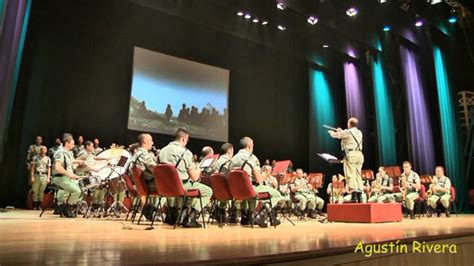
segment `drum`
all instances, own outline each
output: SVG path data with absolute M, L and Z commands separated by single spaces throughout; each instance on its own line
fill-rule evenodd
M 127 190 L 127 186 L 125 181 L 121 178 L 114 178 L 107 182 L 108 188 L 109 188 L 109 192 L 113 194 L 126 191 Z
M 122 148 L 114 148 L 112 149 L 108 149 L 103 151 L 97 155 L 97 158 L 107 158 L 110 165 L 104 167 L 98 171 L 93 173 L 97 176 L 103 181 L 114 179 L 119 177 L 126 172 L 127 168 L 128 167 L 132 157 L 130 153 L 126 150 Z M 96 162 L 101 162 L 100 160 Z
M 101 181 L 99 177 L 95 176 L 88 176 L 79 180 L 79 184 L 80 186 L 83 190 L 92 189 L 97 187 L 101 185 Z

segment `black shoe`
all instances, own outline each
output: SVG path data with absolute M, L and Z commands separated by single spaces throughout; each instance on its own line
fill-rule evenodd
M 357 192 L 357 199 L 358 203 L 363 203 L 362 198 L 362 192 Z
M 410 211 L 410 219 L 415 219 L 415 217 L 414 210 L 410 210 L 409 213 Z
M 185 207 L 177 223 L 178 226 L 184 225 L 185 223 L 189 223 L 190 216 L 191 210 L 187 207 Z
M 236 207 L 235 209 L 234 207 L 230 209 L 229 217 L 229 221 L 227 222 L 234 224 L 236 224 L 238 222 L 237 219 L 237 212 Z
M 440 217 L 441 215 L 441 210 L 439 208 L 435 211 L 437 212 L 437 217 Z
M 178 208 L 174 207 L 168 207 L 164 222 L 165 223 L 170 225 L 174 225 L 176 222 L 176 221 L 178 214 Z
M 446 208 L 445 212 L 446 216 L 446 217 L 450 217 L 450 213 L 449 208 L 450 207 Z
M 278 212 L 276 207 L 270 214 L 270 225 L 273 226 L 277 226 L 281 224 L 281 221 L 277 219 L 277 214 Z
M 64 216 L 64 217 L 69 218 L 74 218 L 74 215 L 72 211 L 71 205 L 63 204 L 60 207 L 62 212 Z
M 148 221 L 152 221 L 153 217 L 153 215 L 154 207 L 150 204 L 148 204 L 144 206 L 142 210 L 143 214 Z
M 256 215 L 254 222 L 254 224 L 256 224 L 263 228 L 264 228 L 268 227 L 267 220 L 268 216 L 267 212 L 267 208 L 265 207 L 263 207 L 261 211 Z
M 354 191 L 352 192 L 351 193 L 351 198 L 350 202 L 353 203 L 357 203 L 358 199 L 358 193 Z
M 243 225 L 249 225 L 250 223 L 249 215 L 249 211 L 247 208 L 246 210 L 242 209 L 241 212 L 241 217 L 240 224 Z
M 308 218 L 312 219 L 316 219 L 316 215 L 314 210 L 309 210 L 307 216 Z
M 428 218 L 432 217 L 433 212 L 433 208 L 430 206 L 428 206 L 427 209 L 427 216 Z
M 227 219 L 227 213 L 226 209 L 223 209 L 219 208 L 218 210 L 217 221 L 220 223 L 226 223 Z
M 183 227 L 188 228 L 200 228 L 203 226 L 197 221 L 199 217 L 199 212 L 194 209 L 192 209 L 189 214 L 186 220 L 183 224 Z

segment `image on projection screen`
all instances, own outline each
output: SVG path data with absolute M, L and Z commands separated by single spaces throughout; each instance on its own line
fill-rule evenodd
M 219 141 L 228 141 L 228 102 L 229 70 L 215 67 L 175 57 L 137 47 L 135 47 L 134 54 L 132 87 L 129 111 L 128 128 L 132 130 L 169 134 L 173 134 L 177 128 L 184 127 L 190 132 L 191 137 Z

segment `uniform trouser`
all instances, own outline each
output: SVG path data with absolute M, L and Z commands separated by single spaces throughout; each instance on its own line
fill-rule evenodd
M 412 192 L 408 192 L 405 199 L 405 207 L 410 211 L 414 209 L 415 201 L 419 196 L 418 192 L 414 191 L 410 191 Z
M 344 196 L 340 195 L 339 196 L 333 195 L 335 196 L 330 196 L 329 198 L 329 202 L 333 204 L 339 203 L 340 204 L 344 203 Z
M 82 194 L 82 191 L 79 186 L 78 183 L 66 176 L 58 176 L 53 178 L 53 183 L 62 188 L 58 191 L 57 195 L 57 199 L 59 204 L 61 204 L 65 203 L 67 198 L 69 197 L 68 201 L 66 202 L 69 204 L 74 204 L 78 202 Z
M 368 202 L 372 202 L 383 203 L 387 201 L 391 203 L 395 202 L 395 197 L 391 194 L 393 193 L 386 193 L 378 196 L 376 195 L 371 196 L 368 201 Z
M 123 202 L 123 201 L 125 197 L 125 191 L 120 191 L 122 192 L 119 192 L 112 194 L 113 201 Z
M 432 208 L 436 208 L 438 200 L 440 201 L 445 208 L 448 208 L 449 206 L 451 196 L 450 193 L 444 193 L 440 194 L 433 194 L 428 200 L 428 205 L 432 207 Z
M 44 192 L 46 188 L 47 184 L 47 175 L 43 174 L 35 174 L 35 179 L 32 185 L 32 189 L 33 193 L 32 197 L 34 202 L 40 202 L 43 200 Z
M 102 205 L 104 202 L 104 198 L 106 193 L 106 189 L 100 188 L 98 188 L 94 191 L 92 199 L 93 204 L 95 204 Z
M 283 205 L 286 201 L 286 200 L 281 194 L 279 191 L 273 188 L 267 186 L 261 185 L 257 186 L 253 186 L 256 192 L 258 193 L 262 193 L 266 192 L 270 194 L 270 202 L 273 208 L 274 207 L 278 205 Z M 241 209 L 246 209 L 255 210 L 256 206 L 257 203 L 255 199 L 252 199 L 248 200 L 242 201 L 241 205 Z
M 203 184 L 198 182 L 193 182 L 189 181 L 185 183 L 184 182 L 183 186 L 185 190 L 193 189 L 197 189 L 199 190 L 201 195 L 202 207 L 206 207 L 209 203 L 213 193 L 212 189 L 206 185 Z M 194 209 L 199 212 L 201 211 L 201 207 L 199 198 L 193 198 L 191 201 L 190 206 Z M 168 198 L 169 203 L 171 207 L 176 207 L 181 205 L 182 203 L 182 198 Z
M 345 196 L 344 197 L 344 202 L 350 202 L 352 200 L 352 196 L 353 195 L 349 194 Z M 366 193 L 362 193 L 361 198 L 362 203 L 366 203 L 367 201 L 367 197 Z
M 299 201 L 299 204 L 300 210 L 304 210 L 307 208 L 306 207 L 310 210 L 314 210 L 316 206 L 316 197 L 313 193 L 307 192 L 298 192 L 295 194 L 295 198 Z
M 360 151 L 350 151 L 345 156 L 343 161 L 343 165 L 345 177 L 348 185 L 351 190 L 357 190 L 362 191 L 363 189 L 362 177 L 361 173 L 364 160 L 364 154 Z

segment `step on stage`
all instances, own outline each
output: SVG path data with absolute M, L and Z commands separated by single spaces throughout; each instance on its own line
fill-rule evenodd
M 474 258 L 474 215 L 461 215 L 448 218 L 444 217 L 423 218 L 389 223 L 331 223 L 323 224 L 314 220 L 302 221 L 294 219 L 295 227 L 282 218 L 282 224 L 276 228 L 254 228 L 235 226 L 220 228 L 216 225 L 211 225 L 205 229 L 176 229 L 160 224 L 153 230 L 146 230 L 147 225 L 136 225 L 122 219 L 85 219 L 81 218 L 69 219 L 57 217 L 48 212 L 42 218 L 38 217 L 39 211 L 16 210 L 8 212 L 0 213 L 0 265 L 85 264 L 99 265 L 105 264 L 156 264 L 160 263 L 177 264 L 189 263 L 210 264 L 277 264 L 316 265 L 340 264 L 349 265 L 374 264 L 379 265 L 424 265 L 433 261 L 435 265 L 473 265 Z M 362 253 L 353 253 L 360 241 L 364 244 L 387 242 L 395 242 L 399 240 L 398 244 L 411 243 L 415 240 L 422 242 L 455 245 L 458 253 L 432 254 L 402 253 L 394 254 L 377 254 L 367 257 Z

